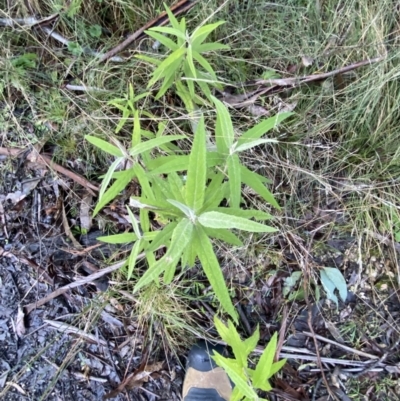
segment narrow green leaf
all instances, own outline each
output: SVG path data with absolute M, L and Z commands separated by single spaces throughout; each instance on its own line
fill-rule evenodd
M 158 66 L 160 65 L 162 61 L 158 59 L 153 58 L 145 55 L 137 54 L 139 55 L 135 55 L 136 58 L 147 62 L 156 66 Z
M 171 239 L 171 244 L 165 256 L 162 258 L 149 268 L 139 280 L 134 289 L 135 293 L 141 288 L 158 278 L 160 274 L 172 265 L 176 265 L 183 251 L 183 250 L 191 239 L 193 231 L 193 226 L 188 219 L 182 219 L 173 231 Z
M 139 112 L 140 111 L 136 110 L 134 112 L 134 125 L 132 135 L 132 142 L 131 147 L 135 147 L 137 145 L 141 143 L 141 126 L 139 116 Z
M 166 136 L 155 138 L 139 144 L 130 149 L 129 153 L 132 157 L 140 154 L 144 152 L 152 149 L 166 143 L 177 140 L 185 138 L 185 135 L 170 135 Z
M 216 141 L 218 152 L 222 154 L 229 154 L 234 141 L 234 131 L 230 115 L 228 110 L 224 104 L 221 101 L 214 97 L 212 97 L 212 100 L 216 106 L 217 112 L 216 130 L 215 131 Z
M 215 212 L 206 212 L 199 216 L 198 219 L 199 223 L 206 227 L 220 229 L 218 228 L 231 229 L 238 229 L 251 232 L 273 232 L 277 231 L 275 228 L 264 225 L 244 218 L 226 214 L 225 213 Z
M 164 60 L 163 60 L 153 73 L 153 77 L 152 78 L 149 82 L 147 86 L 148 87 L 150 87 L 156 82 L 160 79 L 168 74 L 172 70 L 168 67 L 171 67 L 171 65 L 174 65 L 182 60 L 186 52 L 186 48 L 179 48 L 172 53 Z
M 190 78 L 188 79 L 186 79 L 185 82 L 187 86 L 191 97 L 194 98 L 195 96 L 195 91 L 194 80 L 192 80 L 196 77 L 194 77 L 188 61 L 188 59 L 187 58 L 183 64 L 183 71 L 186 78 Z
M 217 80 L 217 78 L 215 72 L 211 66 L 205 58 L 197 52 L 195 51 L 193 51 L 193 57 L 207 72 L 211 75 L 212 79 Z
M 232 349 L 234 355 L 236 359 L 236 363 L 238 363 L 241 368 L 247 367 L 247 357 L 245 354 L 245 348 L 239 334 L 233 324 L 229 319 L 228 322 L 228 327 L 224 324 L 216 317 L 214 317 L 214 323 L 220 336 Z
M 232 318 L 238 324 L 238 317 L 235 309 L 232 303 L 222 272 L 210 241 L 202 227 L 196 227 L 195 234 L 195 241 L 196 251 L 204 271 L 214 291 L 216 296 L 222 307 Z
M 193 32 L 190 38 L 193 46 L 195 48 L 201 44 L 207 37 L 207 36 L 219 26 L 225 23 L 225 21 L 219 21 L 217 22 L 212 24 L 208 24 L 198 28 Z
M 249 354 L 255 350 L 259 340 L 259 325 L 257 325 L 256 329 L 252 335 L 250 337 L 243 341 L 244 347 L 244 352 L 246 355 L 246 359 L 249 355 Z
M 236 246 L 243 246 L 243 244 L 237 236 L 228 230 L 224 229 L 220 229 L 204 228 L 206 233 L 210 238 L 214 238 L 225 242 L 228 244 Z
M 98 202 L 102 202 L 101 201 L 108 186 L 113 176 L 115 169 L 117 168 L 120 163 L 124 161 L 124 157 L 120 157 L 115 160 L 111 165 L 108 170 L 103 179 L 101 185 L 98 198 Z
M 168 174 L 172 172 L 187 170 L 189 163 L 189 155 L 172 155 L 170 156 L 161 156 L 149 161 L 146 166 L 150 174 L 155 175 L 164 174 Z
M 253 385 L 257 388 L 264 388 L 268 381 L 271 376 L 271 369 L 273 364 L 273 360 L 275 355 L 277 343 L 277 333 L 275 332 L 264 351 L 260 358 L 253 375 Z
M 194 210 L 188 207 L 188 206 L 173 199 L 167 199 L 167 203 L 168 202 L 177 208 L 184 213 L 186 217 L 192 221 L 194 221 L 196 216 Z
M 279 371 L 280 371 L 285 364 L 287 360 L 286 359 L 282 359 L 272 365 L 270 372 L 270 375 L 271 377 Z
M 175 198 L 178 202 L 183 203 L 185 202 L 182 193 L 183 183 L 181 177 L 180 178 L 176 172 L 172 172 L 168 174 L 168 178 L 167 178 L 171 191 Z
M 85 139 L 92 144 L 104 151 L 114 156 L 119 157 L 124 157 L 124 154 L 121 149 L 99 138 L 89 135 L 85 135 Z
M 143 248 L 143 242 L 142 240 L 137 240 L 132 248 L 128 261 L 128 269 L 127 280 L 130 280 L 132 276 L 136 261 L 139 254 Z
M 208 52 L 210 51 L 225 50 L 229 50 L 230 48 L 230 46 L 218 43 L 213 43 L 209 42 L 211 43 L 204 43 L 200 45 L 196 46 L 196 51 L 200 53 Z
M 280 123 L 293 114 L 289 112 L 283 112 L 285 113 L 280 113 L 274 116 L 264 120 L 259 123 L 255 126 L 250 129 L 240 136 L 238 140 L 238 145 L 240 145 L 253 141 L 262 137 L 266 133 L 277 126 Z
M 111 244 L 122 244 L 131 243 L 135 241 L 137 241 L 138 237 L 133 233 L 125 233 L 121 234 L 117 234 L 106 236 L 102 236 L 95 238 L 99 241 L 100 241 Z
M 245 166 L 241 165 L 241 178 L 242 182 L 249 186 L 261 196 L 265 200 L 270 204 L 279 210 L 281 209 L 279 205 L 276 201 L 273 195 L 265 186 L 261 179 L 260 179 L 258 174 L 252 172 L 248 169 Z
M 154 252 L 159 248 L 162 246 L 168 247 L 169 245 L 172 234 L 177 224 L 176 222 L 171 222 L 164 226 L 161 231 L 159 231 L 154 239 L 151 243 L 146 250 L 146 252 Z
M 227 163 L 229 182 L 229 202 L 231 207 L 236 208 L 240 208 L 241 196 L 241 173 L 239 156 L 236 154 L 230 154 L 227 159 Z
M 178 21 L 171 10 L 165 5 L 165 3 L 164 2 L 164 7 L 166 11 L 170 21 L 173 28 L 179 31 L 179 30 L 182 31 L 182 28 Z M 185 31 L 182 32 L 185 33 Z
M 234 360 L 226 358 L 220 355 L 215 352 L 213 358 L 217 364 L 223 368 L 226 372 L 235 385 L 240 391 L 242 394 L 252 400 L 257 400 L 258 398 L 257 394 L 249 384 L 248 385 L 247 379 L 242 370 L 236 364 Z
M 172 40 L 162 34 L 150 30 L 144 32 L 151 37 L 156 40 L 169 49 L 173 51 L 179 49 L 179 46 Z M 155 29 L 153 28 L 152 28 L 150 29 Z
M 179 72 L 179 67 L 180 63 L 179 59 L 175 64 L 171 65 L 169 72 L 166 74 L 163 82 L 160 88 L 155 97 L 156 100 L 160 99 L 167 91 L 167 90 L 171 88 L 172 85 L 176 79 Z
M 227 214 L 245 218 L 254 218 L 262 221 L 271 219 L 273 216 L 268 213 L 255 209 L 248 209 L 234 208 L 222 207 L 218 207 L 216 208 L 208 211 L 215 211 Z
M 118 178 L 104 194 L 101 200 L 97 204 L 93 213 L 93 217 L 107 204 L 115 198 L 122 190 L 126 188 L 127 185 L 132 179 L 135 175 L 134 169 L 128 169 L 121 173 Z
M 193 56 L 192 47 L 190 44 L 187 48 L 186 60 L 191 71 L 193 79 L 197 77 L 196 70 L 195 65 L 194 67 Z
M 241 152 L 266 143 L 278 143 L 278 140 L 277 140 L 273 138 L 268 138 L 264 139 L 259 139 L 249 142 L 247 142 L 241 145 L 236 146 L 234 149 L 235 152 Z
M 140 224 L 144 233 L 148 233 L 150 230 L 150 226 L 149 211 L 143 208 L 139 211 L 140 220 Z
M 163 27 L 159 26 L 161 27 L 153 27 L 148 30 L 150 31 L 146 31 L 146 33 L 155 31 L 167 34 L 173 35 L 179 37 L 184 40 L 186 40 L 186 36 L 184 32 L 180 30 L 174 28 L 168 27 Z
M 141 188 L 142 197 L 146 198 L 151 201 L 155 201 L 155 196 L 146 173 L 139 163 L 136 163 L 133 167 L 133 169 L 138 180 Z
M 137 221 L 136 218 L 131 210 L 127 205 L 126 208 L 128 212 L 128 213 L 135 235 L 140 239 L 142 238 L 142 234 L 141 232 Z
M 206 186 L 206 172 L 207 167 L 206 160 L 206 135 L 203 115 L 199 121 L 194 137 L 194 140 L 189 158 L 189 162 L 185 192 L 185 197 L 187 205 L 196 212 L 203 206 Z

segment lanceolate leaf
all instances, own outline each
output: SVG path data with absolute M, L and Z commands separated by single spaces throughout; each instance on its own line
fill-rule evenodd
M 223 155 L 229 154 L 232 145 L 234 140 L 234 131 L 230 115 L 228 110 L 224 104 L 221 101 L 214 97 L 211 97 L 216 107 L 217 111 L 217 117 L 215 133 L 217 148 L 219 153 Z
M 193 58 L 209 73 L 214 80 L 217 80 L 216 74 L 211 66 L 205 58 L 197 52 L 195 51 L 193 51 Z
M 194 210 L 188 207 L 188 206 L 173 199 L 167 199 L 167 203 L 168 202 L 179 209 L 180 210 L 184 213 L 186 217 L 192 220 L 196 219 L 195 218 L 195 215 Z
M 251 232 L 273 232 L 278 231 L 274 228 L 243 218 L 218 212 L 206 212 L 201 215 L 198 218 L 199 223 L 206 227 L 215 228 L 234 229 L 238 229 Z
M 169 136 L 164 136 L 148 140 L 137 145 L 132 148 L 131 148 L 129 152 L 131 156 L 136 156 L 142 153 L 169 142 L 185 138 L 185 136 L 183 135 L 167 135 Z
M 143 248 L 143 240 L 140 240 L 136 241 L 131 251 L 128 261 L 128 273 L 127 278 L 129 281 L 132 276 L 136 261 L 139 254 Z
M 261 179 L 260 179 L 258 174 L 252 172 L 248 169 L 245 166 L 241 165 L 241 176 L 242 182 L 249 186 L 254 190 L 265 200 L 270 204 L 279 210 L 281 209 L 279 205 L 272 194 L 265 186 Z
M 159 32 L 173 35 L 181 38 L 186 41 L 186 37 L 184 33 L 180 30 L 174 28 L 168 27 L 152 27 L 154 28 L 150 28 L 150 30 L 146 32 L 158 31 Z
M 102 198 L 97 204 L 95 209 L 92 216 L 94 216 L 107 204 L 115 198 L 122 190 L 126 188 L 127 185 L 132 179 L 135 175 L 134 169 L 129 169 L 124 171 L 120 174 L 118 178 L 105 193 Z
M 241 391 L 242 395 L 248 397 L 249 400 L 257 400 L 258 396 L 253 389 L 248 383 L 246 379 L 247 379 L 243 372 L 241 368 L 237 366 L 236 362 L 232 359 L 228 359 L 218 354 L 212 357 L 217 364 L 223 368 L 234 383 L 237 388 Z
M 235 208 L 239 208 L 241 199 L 241 173 L 239 156 L 236 154 L 230 154 L 227 159 L 228 174 L 229 180 L 229 202 L 231 207 Z
M 196 49 L 197 51 L 197 46 L 201 44 L 213 30 L 214 30 L 219 26 L 225 23 L 225 21 L 218 21 L 218 22 L 211 24 L 205 25 L 199 28 L 198 28 L 192 33 L 191 38 L 191 42 L 195 50 Z
M 224 229 L 220 229 L 204 228 L 207 235 L 212 238 L 218 239 L 227 243 L 228 244 L 236 246 L 243 246 L 243 244 L 237 236 L 228 230 Z
M 253 141 L 247 142 L 241 145 L 236 146 L 235 148 L 235 152 L 241 152 L 266 143 L 278 143 L 278 141 L 276 139 L 272 138 L 268 138 L 264 139 L 258 139 Z
M 186 51 L 186 49 L 184 48 L 180 48 L 176 50 L 161 63 L 156 69 L 153 73 L 153 78 L 149 81 L 148 86 L 149 87 L 151 86 L 160 79 L 168 74 L 171 70 L 171 65 L 179 60 L 180 61 L 182 60 Z
M 211 51 L 222 50 L 229 50 L 230 48 L 230 46 L 218 43 L 204 43 L 196 47 L 196 51 L 200 53 Z
M 219 319 L 215 317 L 214 322 L 218 332 L 222 339 L 231 347 L 235 357 L 237 365 L 242 368 L 247 367 L 247 356 L 245 352 L 244 344 L 241 340 L 240 336 L 237 331 L 232 322 L 232 321 L 228 320 L 228 326 L 222 323 Z
M 185 193 L 186 202 L 188 206 L 196 212 L 203 206 L 206 182 L 206 172 L 207 168 L 206 161 L 206 136 L 203 117 L 201 117 L 198 124 L 193 143 L 189 159 L 189 163 Z
M 151 37 L 158 41 L 162 44 L 169 49 L 173 51 L 177 50 L 180 47 L 174 41 L 159 33 L 155 32 L 151 31 L 153 30 L 149 30 L 145 32 Z
M 133 233 L 124 233 L 122 234 L 118 234 L 107 236 L 102 236 L 95 238 L 99 241 L 100 241 L 111 244 L 121 244 L 130 243 L 135 241 L 139 238 Z
M 248 142 L 251 142 L 262 137 L 266 133 L 276 126 L 281 122 L 293 114 L 289 112 L 283 112 L 285 113 L 280 113 L 275 116 L 269 118 L 262 121 L 255 126 L 251 128 L 243 134 L 242 134 L 238 140 L 238 145 L 244 144 Z
M 121 158 L 118 158 L 112 163 L 104 177 L 102 181 L 101 186 L 99 193 L 99 201 L 100 203 L 106 190 L 112 178 L 114 172 L 120 163 L 124 161 L 124 157 L 119 157 Z
M 245 218 L 254 218 L 261 221 L 270 219 L 273 217 L 268 213 L 264 212 L 260 210 L 254 209 L 229 208 L 227 207 L 219 207 L 209 211 L 215 211 L 232 215 Z
M 159 247 L 164 246 L 168 247 L 169 245 L 172 234 L 177 224 L 176 222 L 172 222 L 168 224 L 160 231 L 159 231 L 154 239 L 146 250 L 146 252 L 155 252 Z
M 232 318 L 238 324 L 238 319 L 236 311 L 232 303 L 224 278 L 210 240 L 207 236 L 202 227 L 196 227 L 194 240 L 195 238 L 196 251 L 204 271 L 214 291 L 216 296 L 222 307 Z
M 119 157 L 123 157 L 124 155 L 121 149 L 99 138 L 90 135 L 86 135 L 85 138 L 86 140 L 102 150 L 114 156 Z
M 273 364 L 273 360 L 275 355 L 277 343 L 277 335 L 275 332 L 270 341 L 264 351 L 257 365 L 252 378 L 253 380 L 253 385 L 257 388 L 263 389 L 265 391 L 270 391 L 271 387 L 268 382 L 268 380 L 271 376 L 271 369 Z
M 170 246 L 165 256 L 149 268 L 140 279 L 134 288 L 134 292 L 138 291 L 139 289 L 155 280 L 160 274 L 171 266 L 177 264 L 184 249 L 192 238 L 193 226 L 188 219 L 182 219 L 175 228 L 172 235 Z

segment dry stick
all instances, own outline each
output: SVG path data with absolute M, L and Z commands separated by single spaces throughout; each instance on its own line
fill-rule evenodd
M 338 69 L 324 73 L 316 74 L 300 77 L 289 78 L 261 80 L 256 80 L 245 84 L 246 86 L 263 85 L 282 87 L 298 86 L 305 83 L 326 79 L 333 76 L 351 71 L 360 67 L 373 64 L 384 60 L 387 56 L 380 56 L 374 58 L 360 61 Z
M 275 355 L 274 360 L 274 362 L 278 362 L 280 354 L 285 340 L 285 336 L 286 332 L 288 315 L 287 305 L 284 305 L 283 310 L 281 327 L 279 331 L 279 337 L 278 341 Z
M 124 41 L 106 53 L 100 58 L 100 62 L 104 62 L 123 50 L 135 41 L 143 37 L 144 31 L 154 26 L 164 25 L 168 20 L 167 13 L 163 12 L 155 19 L 154 19 L 132 34 L 127 37 Z M 182 0 L 170 8 L 174 15 L 176 16 L 191 9 L 199 0 Z
M 45 297 L 40 299 L 36 302 L 29 304 L 25 307 L 25 311 L 27 315 L 33 310 L 45 304 L 49 301 L 61 295 L 71 289 L 88 283 L 97 280 L 97 279 L 122 267 L 126 262 L 125 260 L 100 270 L 97 272 L 81 279 L 71 283 L 54 291 Z M 138 258 L 142 258 L 146 255 L 142 253 L 138 255 Z
M 98 186 L 95 185 L 82 176 L 65 168 L 51 160 L 49 156 L 41 154 L 37 154 L 37 151 L 33 150 L 25 157 L 31 162 L 35 162 L 39 164 L 48 166 L 59 173 L 64 175 L 70 178 L 74 181 L 86 188 L 92 195 L 96 195 L 93 191 L 98 192 L 99 190 Z M 0 148 L 0 155 L 3 155 L 13 157 L 17 157 L 25 151 L 17 148 Z
M 361 351 L 352 348 L 334 341 L 326 338 L 322 336 L 308 332 L 301 332 L 304 334 L 310 337 L 314 337 L 315 335 L 315 338 L 324 342 L 334 345 L 343 349 L 351 353 L 368 358 L 373 359 L 379 359 L 379 356 L 378 356 Z

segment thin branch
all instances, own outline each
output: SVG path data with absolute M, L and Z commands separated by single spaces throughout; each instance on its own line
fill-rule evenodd
M 100 270 L 97 272 L 69 284 L 54 291 L 45 297 L 41 299 L 36 302 L 29 304 L 25 306 L 25 310 L 26 314 L 30 313 L 33 310 L 45 304 L 51 300 L 55 298 L 73 288 L 92 282 L 105 275 L 117 270 L 123 266 L 127 262 L 124 260 L 108 267 Z M 138 258 L 142 258 L 146 255 L 143 253 L 138 255 Z

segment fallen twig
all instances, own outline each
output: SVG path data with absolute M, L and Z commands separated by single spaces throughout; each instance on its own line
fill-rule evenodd
M 43 305 L 49 301 L 55 298 L 73 288 L 89 283 L 98 279 L 103 276 L 112 272 L 120 268 L 126 264 L 126 260 L 124 260 L 108 267 L 100 270 L 97 272 L 81 279 L 71 283 L 54 291 L 45 297 L 33 303 L 29 304 L 25 307 L 26 314 L 30 313 L 33 310 Z M 138 258 L 142 258 L 146 255 L 143 253 L 138 255 Z
M 59 173 L 63 174 L 87 189 L 92 195 L 96 194 L 92 191 L 99 192 L 99 187 L 93 184 L 85 178 L 78 174 L 67 169 L 51 160 L 49 156 L 43 154 L 39 154 L 36 150 L 32 150 L 26 157 L 27 160 L 33 163 L 36 163 L 48 166 Z M 27 150 L 15 148 L 0 148 L 0 155 L 4 155 L 12 157 L 17 157 L 25 152 Z
M 361 351 L 352 348 L 334 341 L 326 338 L 322 336 L 308 332 L 301 332 L 304 334 L 310 337 L 314 337 L 319 340 L 336 346 L 341 348 L 353 354 L 354 354 L 368 358 L 373 359 L 379 359 L 379 356 L 378 356 Z
M 290 88 L 291 89 L 307 83 L 323 80 L 333 76 L 351 71 L 360 67 L 377 63 L 384 60 L 387 56 L 382 56 L 374 58 L 360 61 L 338 69 L 324 73 L 318 73 L 301 77 L 270 79 L 259 79 L 255 80 L 228 86 L 233 86 L 238 88 L 252 86 L 259 86 L 259 88 L 253 91 L 247 93 L 236 95 L 223 92 L 220 93 L 224 101 L 233 107 L 239 108 L 251 105 L 262 95 L 271 94 L 279 92 L 286 88 Z
M 107 346 L 107 342 L 93 335 L 66 323 L 44 319 L 43 321 L 60 332 L 70 334 L 74 334 L 86 339 L 86 340 L 91 341 L 98 344 L 99 345 Z M 110 342 L 110 345 L 114 348 L 115 344 Z

